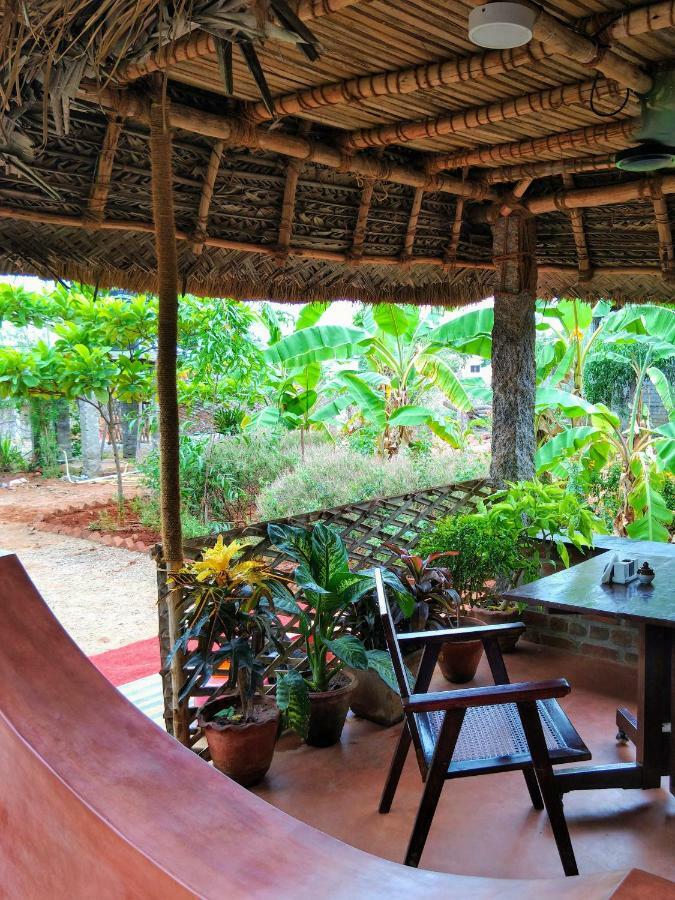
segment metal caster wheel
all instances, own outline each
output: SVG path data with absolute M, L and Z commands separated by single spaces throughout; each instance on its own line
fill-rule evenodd
M 619 729 L 616 735 L 616 741 L 621 744 L 628 744 L 628 737 L 623 730 Z

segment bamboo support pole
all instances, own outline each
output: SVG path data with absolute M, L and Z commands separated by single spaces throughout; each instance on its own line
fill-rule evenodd
M 423 199 L 424 191 L 422 188 L 417 188 L 414 193 L 408 220 L 401 258 L 402 263 L 408 264 L 412 257 L 415 238 Z
M 518 181 L 524 178 L 530 178 L 534 180 L 554 175 L 573 174 L 602 171 L 614 168 L 615 160 L 615 154 L 593 157 L 583 157 L 575 159 L 565 159 L 556 161 L 506 166 L 489 170 L 483 173 L 483 179 L 485 183 L 491 185 L 496 183 Z
M 468 166 L 487 166 L 520 161 L 528 159 L 539 160 L 543 154 L 557 154 L 598 150 L 606 154 L 609 149 L 619 149 L 637 144 L 636 136 L 641 126 L 641 120 L 637 117 L 609 124 L 589 126 L 569 132 L 554 134 L 541 138 L 469 149 L 450 154 L 433 157 L 429 162 L 428 168 L 431 172 Z
M 489 188 L 471 181 L 438 175 L 364 154 L 350 154 L 328 144 L 311 141 L 305 137 L 252 127 L 247 121 L 202 111 L 178 104 L 171 104 L 170 123 L 172 127 L 224 141 L 226 145 L 265 150 L 308 162 L 313 162 L 338 171 L 428 190 L 460 195 L 475 199 L 497 199 Z M 79 94 L 83 99 L 95 102 L 147 124 L 148 120 L 147 104 L 139 97 L 120 93 L 110 89 L 97 90 L 84 88 Z
M 173 202 L 171 133 L 168 112 L 164 104 L 153 102 L 150 111 L 150 138 L 153 212 L 156 240 L 157 274 L 159 303 L 158 312 L 157 387 L 159 406 L 161 525 L 163 552 L 169 576 L 180 569 L 183 562 L 179 465 L 179 419 L 177 390 L 178 278 L 175 225 Z M 172 716 L 174 737 L 185 744 L 189 744 L 189 732 L 185 706 L 179 702 L 178 695 L 183 683 L 182 654 L 175 653 L 171 665 L 173 703 Z M 170 642 L 173 646 L 178 637 L 181 594 L 180 589 L 173 587 L 166 596 Z
M 328 106 L 344 104 L 350 105 L 373 97 L 403 95 L 420 91 L 499 76 L 521 67 L 531 66 L 553 54 L 535 41 L 526 46 L 512 50 L 495 50 L 458 59 L 454 58 L 407 68 L 380 72 L 319 85 L 296 92 L 274 97 L 276 116 L 304 115 L 314 110 Z M 248 114 L 253 122 L 259 123 L 272 118 L 263 103 L 249 104 Z
M 568 213 L 570 220 L 573 236 L 577 254 L 579 271 L 579 282 L 588 282 L 592 277 L 592 271 L 590 263 L 590 259 L 584 225 L 583 212 L 579 209 L 570 209 Z M 565 190 L 573 190 L 575 186 L 572 174 L 563 174 L 562 179 Z
M 351 251 L 350 256 L 354 262 L 361 261 L 363 254 L 363 247 L 367 225 L 368 217 L 371 205 L 374 188 L 374 179 L 365 179 L 363 185 L 358 212 L 353 234 Z
M 346 136 L 342 143 L 344 147 L 353 150 L 376 146 L 384 146 L 467 132 L 522 116 L 587 103 L 593 91 L 593 82 L 589 80 L 557 87 L 476 107 L 461 110 L 453 114 L 418 120 L 398 122 L 373 128 L 357 130 Z M 602 79 L 596 84 L 594 97 L 599 100 L 616 98 L 621 93 L 614 83 Z
M 216 141 L 213 146 L 203 182 L 196 227 L 192 249 L 195 255 L 200 255 L 203 250 L 209 214 L 215 183 L 224 151 L 224 142 Z
M 538 215 L 559 210 L 566 210 L 617 204 L 638 200 L 652 200 L 653 177 L 605 186 L 567 189 L 525 201 L 524 205 L 532 215 Z M 675 175 L 667 175 L 656 180 L 663 194 L 675 194 Z
M 98 157 L 95 177 L 91 188 L 86 215 L 92 224 L 101 222 L 104 216 L 110 187 L 113 165 L 118 143 L 123 127 L 123 119 L 116 115 L 109 116 L 101 149 Z
M 665 0 L 665 2 L 659 2 L 649 5 L 626 10 L 622 14 L 620 18 L 610 23 L 602 34 L 603 40 L 618 41 L 675 26 L 675 0 Z
M 290 245 L 293 221 L 295 209 L 297 186 L 302 166 L 302 162 L 294 159 L 288 163 L 286 180 L 284 190 L 278 240 L 278 248 L 283 254 L 288 251 Z
M 217 42 L 214 36 L 203 31 L 189 31 L 191 32 L 148 54 L 143 58 L 120 67 L 114 75 L 115 82 L 119 84 L 127 84 L 138 79 L 192 60 L 213 59 L 217 51 Z M 355 4 L 361 0 L 300 0 L 296 10 L 298 17 L 304 21 L 311 21 Z
M 659 256 L 661 268 L 665 279 L 669 281 L 675 279 L 675 261 L 672 232 L 666 203 L 660 182 L 656 179 L 651 183 L 650 188 L 659 243 Z
M 511 192 L 506 197 L 502 198 L 501 205 L 498 210 L 499 216 L 508 217 L 512 213 L 514 209 L 521 205 L 520 201 L 532 183 L 533 178 L 525 178 L 518 182 Z
M 647 94 L 653 86 L 653 79 L 638 66 L 618 55 L 609 48 L 601 46 L 596 42 L 574 30 L 539 7 L 536 7 L 537 13 L 533 27 L 533 38 L 558 55 L 570 59 L 595 69 L 611 79 L 641 95 Z
M 364 255 L 355 260 L 350 253 L 317 250 L 306 248 L 291 248 L 288 255 L 303 259 L 323 260 L 353 266 L 358 264 L 378 266 L 401 267 L 400 256 L 390 256 Z M 82 229 L 87 228 L 88 224 L 84 218 L 74 216 L 0 207 L 0 220 L 6 219 Z M 208 236 L 205 240 L 205 246 L 276 258 L 278 252 L 275 245 L 261 245 Z M 640 266 L 606 266 L 594 269 L 594 276 L 662 276 L 662 270 L 658 267 L 644 265 Z M 101 230 L 123 231 L 155 235 L 155 228 L 152 223 L 120 220 L 107 220 L 100 225 Z M 448 267 L 447 257 L 419 256 L 411 259 L 407 265 L 416 265 Z M 494 265 L 491 261 L 456 260 L 455 267 L 478 271 L 494 269 Z M 576 266 L 541 264 L 537 267 L 540 273 L 555 274 L 572 274 L 578 271 Z M 670 176 L 673 182 L 663 179 L 663 193 L 675 193 L 675 176 Z M 176 230 L 176 240 L 192 241 L 194 236 Z

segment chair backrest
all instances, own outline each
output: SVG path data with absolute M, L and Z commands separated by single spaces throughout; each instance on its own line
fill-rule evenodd
M 381 568 L 375 568 L 374 573 L 379 611 L 386 641 L 400 693 L 402 698 L 408 698 L 411 693 L 411 687 L 408 681 L 406 668 L 397 639 L 393 620 L 386 593 Z

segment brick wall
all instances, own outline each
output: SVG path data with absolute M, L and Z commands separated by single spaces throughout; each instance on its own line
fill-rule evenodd
M 523 612 L 523 620 L 527 626 L 526 639 L 538 643 L 562 649 L 600 660 L 607 660 L 635 666 L 637 662 L 638 628 L 625 620 L 613 619 L 597 616 L 549 613 L 543 610 L 537 611 L 527 611 Z

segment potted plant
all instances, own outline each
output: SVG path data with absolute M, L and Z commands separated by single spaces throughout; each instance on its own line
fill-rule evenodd
M 293 670 L 278 674 L 276 694 L 277 704 L 284 713 L 288 724 L 304 737 L 308 744 L 321 747 L 329 746 L 339 741 L 357 679 L 350 670 L 375 671 L 393 690 L 397 690 L 394 671 L 388 654 L 384 649 L 366 648 L 356 634 L 348 632 L 343 615 L 367 593 L 374 590 L 374 578 L 369 572 L 355 573 L 350 571 L 346 549 L 340 535 L 330 527 L 318 522 L 312 529 L 275 525 L 268 526 L 269 541 L 296 563 L 294 578 L 298 593 L 295 598 L 275 598 L 276 607 L 297 617 L 306 655 L 306 665 L 301 671 Z M 387 573 L 386 581 L 401 593 L 404 589 L 393 573 Z
M 198 721 L 204 732 L 214 766 L 244 786 L 256 784 L 264 777 L 271 763 L 279 727 L 280 713 L 273 700 L 262 694 L 264 666 L 256 657 L 269 640 L 280 646 L 283 635 L 273 607 L 273 598 L 291 597 L 282 577 L 275 573 L 263 561 L 239 558 L 247 542 L 236 540 L 225 546 L 220 535 L 214 547 L 205 550 L 201 559 L 188 565 L 171 579 L 184 589 L 183 632 L 170 652 L 187 651 L 189 643 L 197 641 L 197 648 L 189 657 L 190 675 L 179 696 L 182 701 L 195 689 L 207 683 L 213 675 L 223 676 L 224 680 L 201 710 Z

